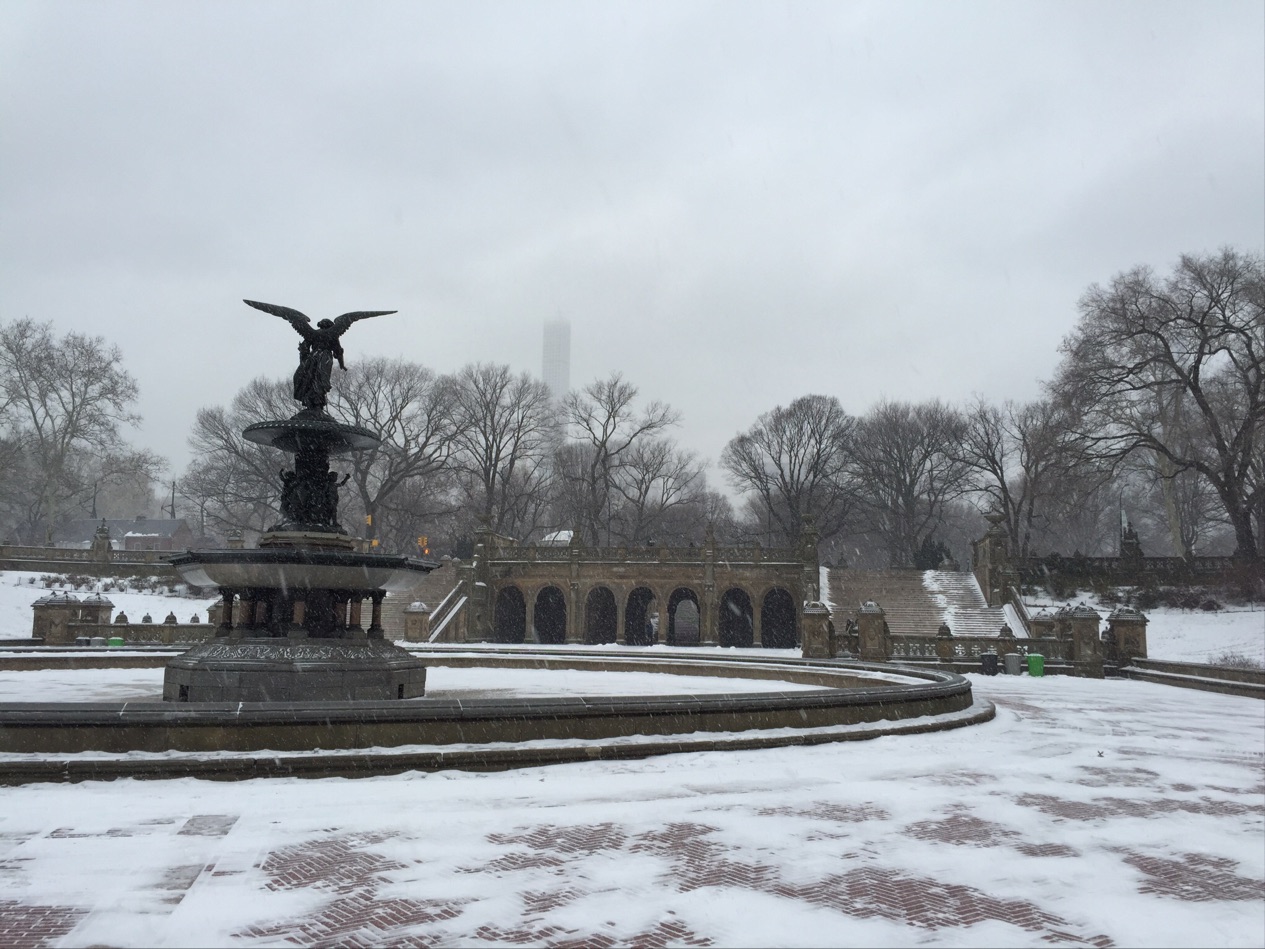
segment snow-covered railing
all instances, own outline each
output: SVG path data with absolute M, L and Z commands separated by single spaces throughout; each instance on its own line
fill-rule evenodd
M 527 562 L 566 562 L 574 559 L 584 562 L 611 562 L 652 563 L 664 561 L 694 563 L 712 562 L 763 563 L 799 563 L 802 555 L 793 548 L 776 548 L 721 546 L 710 548 L 703 546 L 627 546 L 596 548 L 543 545 L 499 546 L 492 555 L 492 560 Z
M 1002 654 L 1007 653 L 1017 653 L 1023 656 L 1034 654 L 1043 656 L 1046 660 L 1058 662 L 1072 662 L 1072 645 L 1071 641 L 1052 639 L 1004 639 L 997 637 L 978 637 L 954 636 L 946 642 L 935 637 L 895 635 L 891 637 L 891 658 L 895 660 L 906 659 L 921 659 L 934 660 L 940 658 L 940 649 L 948 647 L 953 662 L 977 660 L 984 653 Z
M 468 600 L 467 596 L 461 596 L 454 605 L 442 618 L 438 624 L 434 627 L 428 640 L 430 642 L 436 642 L 449 624 L 460 612 Z

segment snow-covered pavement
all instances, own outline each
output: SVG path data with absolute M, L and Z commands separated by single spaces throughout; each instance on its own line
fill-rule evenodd
M 995 721 L 967 729 L 806 748 L 693 754 L 485 774 L 449 772 L 354 780 L 149 781 L 27 786 L 0 789 L 0 942 L 7 946 L 358 945 L 996 945 L 1259 946 L 1265 943 L 1265 702 L 1131 681 L 972 677 L 978 694 L 999 706 Z

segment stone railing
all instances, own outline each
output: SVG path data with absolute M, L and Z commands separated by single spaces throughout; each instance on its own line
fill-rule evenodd
M 798 563 L 801 557 L 796 550 L 789 548 L 738 547 L 722 546 L 711 548 L 695 546 L 677 547 L 660 546 L 648 547 L 643 546 L 595 548 L 543 545 L 499 546 L 489 553 L 492 560 L 500 561 L 541 562 L 569 562 L 573 557 L 580 562 L 619 562 L 642 563 L 668 562 L 703 563 L 710 559 L 714 563 L 734 562 L 743 563 Z
M 1130 558 L 1126 557 L 1068 556 L 1051 555 L 1046 557 L 1024 559 L 1015 564 L 1020 581 L 1025 584 L 1040 584 L 1053 577 L 1069 580 L 1120 582 L 1135 582 L 1146 576 L 1160 582 L 1177 582 L 1203 578 L 1216 578 L 1230 576 L 1238 568 L 1235 558 L 1227 556 L 1157 557 Z
M 890 659 L 895 660 L 934 660 L 960 662 L 978 661 L 981 655 L 988 653 L 1003 655 L 1007 653 L 1016 653 L 1025 657 L 1030 654 L 1041 655 L 1049 662 L 1072 662 L 1072 644 L 1068 641 L 1049 639 L 1034 640 L 1016 639 L 1003 639 L 996 637 L 953 637 L 945 644 L 935 637 L 895 635 L 891 637 L 892 647 Z M 942 656 L 946 652 L 950 655 L 947 660 Z
M 79 573 L 95 576 L 113 578 L 155 576 L 177 581 L 179 576 L 167 560 L 176 551 L 111 551 L 107 560 L 94 551 L 87 549 L 8 545 L 0 545 L 0 570 L 15 570 L 56 574 Z
M 66 628 L 70 645 L 81 637 L 110 639 L 122 637 L 127 644 L 156 644 L 169 645 L 201 642 L 216 637 L 216 627 L 208 623 L 191 624 L 187 623 L 170 624 L 144 623 L 71 623 Z

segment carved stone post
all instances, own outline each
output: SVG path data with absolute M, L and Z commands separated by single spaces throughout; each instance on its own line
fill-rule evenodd
M 1082 604 L 1069 611 L 1073 653 L 1073 659 L 1076 675 L 1083 677 L 1103 678 L 1103 653 L 1099 630 L 1101 616 L 1096 611 L 1086 605 Z
M 1131 664 L 1134 659 L 1147 657 L 1147 642 L 1146 633 L 1148 618 L 1139 611 L 1128 607 L 1119 607 L 1107 617 L 1108 630 L 1114 640 L 1114 656 L 1108 656 L 1121 667 Z
M 942 622 L 937 630 L 935 647 L 938 660 L 944 663 L 951 663 L 954 658 L 953 634 L 949 625 Z
M 234 588 L 220 588 L 222 603 L 220 613 L 220 622 L 216 631 L 217 636 L 229 636 L 232 632 L 234 624 L 234 603 L 237 592 Z
M 889 659 L 891 651 L 890 633 L 885 622 L 885 613 L 879 605 L 872 601 L 866 601 L 858 610 L 857 621 L 860 659 L 864 661 L 884 662 Z
M 803 658 L 833 658 L 830 614 L 828 608 L 819 602 L 810 602 L 803 608 L 802 619 L 803 641 L 802 652 Z

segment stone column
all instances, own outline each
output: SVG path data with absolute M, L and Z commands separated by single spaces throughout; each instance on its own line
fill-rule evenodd
M 611 592 L 615 595 L 616 617 L 615 642 L 627 645 L 627 636 L 625 626 L 627 598 L 624 591 L 617 591 L 613 587 Z
M 378 639 L 386 638 L 381 622 L 382 603 L 386 595 L 385 591 L 375 591 L 370 594 L 371 600 L 371 613 L 370 626 L 368 632 L 369 638 Z
M 1103 678 L 1103 653 L 1099 630 L 1101 616 L 1096 611 L 1082 603 L 1070 611 L 1068 618 L 1071 629 L 1071 633 L 1075 674 L 1082 677 Z
M 804 658 L 826 659 L 834 657 L 830 633 L 830 612 L 821 602 L 809 602 L 803 609 L 802 616 L 803 641 L 802 654 Z
M 879 605 L 872 601 L 867 601 L 858 609 L 857 618 L 860 660 L 885 663 L 889 658 L 891 649 L 890 637 L 885 620 L 885 613 Z
M 753 640 L 753 648 L 763 648 L 762 637 L 762 617 L 763 599 L 761 598 L 752 602 Z
M 234 602 L 236 595 L 236 590 L 231 588 L 221 588 L 220 592 L 222 599 L 220 614 L 220 622 L 216 631 L 216 637 L 228 636 L 232 633 L 234 622 Z
M 584 643 L 584 609 L 580 601 L 578 579 L 573 579 L 568 583 L 564 597 L 566 608 L 566 619 L 565 642 L 570 644 Z
M 1108 616 L 1108 634 L 1114 641 L 1114 655 L 1107 655 L 1108 659 L 1116 662 L 1120 668 L 1131 664 L 1134 659 L 1147 657 L 1147 644 L 1146 631 L 1148 620 L 1146 616 L 1136 609 L 1125 607 L 1119 607 Z

